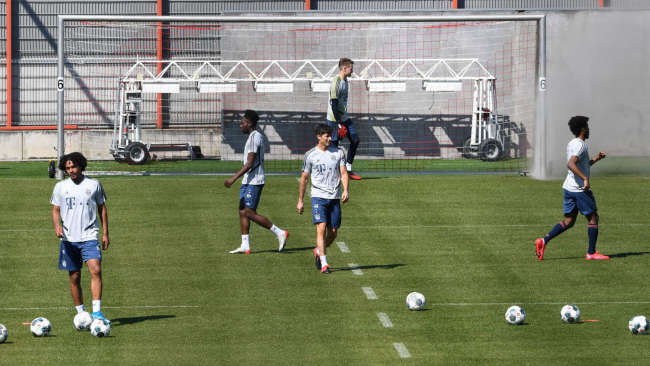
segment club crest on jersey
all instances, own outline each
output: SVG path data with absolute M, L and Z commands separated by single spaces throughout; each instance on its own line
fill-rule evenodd
M 252 197 L 250 193 L 248 193 L 245 195 L 247 196 L 245 197 L 250 199 Z

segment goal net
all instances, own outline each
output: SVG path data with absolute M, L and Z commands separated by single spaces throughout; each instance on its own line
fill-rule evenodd
M 140 19 L 78 18 L 63 21 L 63 46 L 62 51 L 64 96 L 62 106 L 63 123 L 84 128 L 114 130 L 111 152 L 121 143 L 137 140 L 146 145 L 185 144 L 200 148 L 203 157 L 225 160 L 241 160 L 245 138 L 238 127 L 244 110 L 253 109 L 260 115 L 259 128 L 267 138 L 266 165 L 268 171 L 296 171 L 305 152 L 315 145 L 314 126 L 326 122 L 329 84 L 338 71 L 338 58 L 345 57 L 354 60 L 347 109 L 361 140 L 354 165 L 357 171 L 375 171 L 526 170 L 535 118 L 538 57 L 538 25 L 534 18 L 402 21 L 335 18 L 325 21 L 321 16 L 312 21 L 278 21 L 271 18 L 244 18 L 240 21 L 216 17 Z M 178 157 L 182 152 L 162 152 L 157 157 Z M 347 139 L 341 145 L 347 150 Z

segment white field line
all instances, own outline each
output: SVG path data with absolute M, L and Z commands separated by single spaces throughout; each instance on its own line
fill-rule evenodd
M 350 253 L 350 251 L 345 242 L 338 242 L 336 243 L 342 253 Z
M 376 314 L 382 324 L 385 328 L 392 328 L 393 326 L 393 325 L 390 319 L 386 313 L 380 312 Z
M 364 274 L 363 273 L 361 269 L 359 268 L 358 264 L 354 263 L 349 263 L 348 266 L 353 269 L 352 270 L 353 274 L 360 276 Z
M 371 287 L 362 287 L 362 290 L 366 296 L 369 300 L 377 300 L 378 298 L 374 291 Z
M 194 305 L 133 305 L 131 306 L 102 306 L 102 308 L 107 309 L 156 309 L 179 308 L 200 308 L 200 306 Z M 72 305 L 68 306 L 46 307 L 8 307 L 0 308 L 0 310 L 10 311 L 37 310 L 63 310 L 74 311 L 74 307 Z
M 397 352 L 401 359 L 402 358 L 409 358 L 412 356 L 411 355 L 406 347 L 403 343 L 393 343 L 393 345 Z
M 514 304 L 527 305 L 564 305 L 568 304 L 585 305 L 614 305 L 637 304 L 650 304 L 650 301 L 588 301 L 584 302 L 576 301 L 569 302 L 511 302 L 507 303 L 499 302 L 473 303 L 440 303 L 426 304 L 432 306 L 440 306 L 461 307 L 468 306 L 466 307 L 475 306 L 509 306 Z

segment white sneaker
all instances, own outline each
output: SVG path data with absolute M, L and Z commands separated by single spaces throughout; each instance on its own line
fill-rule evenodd
M 241 253 L 246 254 L 250 254 L 251 252 L 249 247 L 248 249 L 240 246 L 240 247 L 237 248 L 228 252 L 231 254 L 239 254 Z
M 288 231 L 284 231 L 284 234 L 279 236 L 277 236 L 279 244 L 279 248 L 278 251 L 281 252 L 284 248 L 287 240 L 289 236 L 289 232 Z

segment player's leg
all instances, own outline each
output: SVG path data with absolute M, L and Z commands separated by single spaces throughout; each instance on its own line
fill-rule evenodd
M 338 123 L 327 120 L 327 125 L 330 127 L 331 131 L 331 139 L 330 144 L 338 147 L 339 145 L 340 137 L 339 139 L 338 128 Z
M 578 202 L 579 211 L 584 214 L 588 221 L 588 251 L 586 257 L 587 260 L 605 260 L 609 259 L 609 256 L 603 255 L 596 250 L 596 246 L 599 229 L 599 216 L 597 212 L 597 208 L 595 198 L 592 191 L 585 192 L 581 192 Z
M 318 260 L 319 265 L 320 263 L 320 269 L 322 273 L 330 273 L 329 266 L 327 260 L 326 251 L 326 247 L 327 223 L 325 222 L 321 222 L 316 224 L 317 237 L 316 238 L 316 245 Z
M 346 161 L 346 167 L 348 171 L 350 179 L 359 180 L 362 178 L 354 173 L 352 167 L 357 151 L 358 147 L 360 143 L 360 139 L 356 130 L 355 126 L 349 118 L 348 120 L 344 121 L 344 125 L 347 129 L 347 135 L 350 142 L 350 145 Z
M 327 230 L 325 244 L 326 248 L 327 248 L 333 243 L 337 236 L 338 230 L 339 229 L 333 228 L 329 228 L 328 226 Z
M 82 257 L 88 268 L 91 278 L 92 310 L 92 314 L 93 319 L 106 319 L 101 310 L 101 303 L 103 286 L 101 264 L 102 257 L 99 242 L 96 240 L 83 242 L 82 251 Z
M 543 238 L 539 238 L 535 240 L 536 250 L 536 255 L 539 260 L 543 260 L 544 252 L 546 246 L 550 240 L 559 235 L 573 226 L 577 216 L 578 211 L 576 198 L 569 192 L 565 190 L 564 193 L 564 200 L 563 204 L 564 218 L 561 222 L 555 225 Z
M 312 217 L 312 222 L 316 227 L 316 246 L 314 250 L 315 264 L 316 268 L 322 271 L 323 267 L 327 265 L 326 252 L 325 245 L 328 220 L 327 219 L 327 212 L 329 200 L 316 197 L 311 197 Z
M 239 247 L 233 250 L 229 251 L 230 254 L 237 254 L 241 253 L 246 254 L 250 254 L 250 239 L 249 234 L 250 224 L 250 220 L 245 211 L 247 205 L 252 205 L 251 195 L 250 190 L 251 189 L 249 185 L 242 184 L 239 195 L 239 214 L 241 237 L 241 243 Z
M 336 199 L 331 199 L 333 200 L 328 200 L 327 209 L 326 211 L 327 219 L 325 238 L 325 247 L 329 247 L 336 238 L 338 233 L 338 229 L 341 223 L 341 215 L 340 200 Z M 323 268 L 322 271 L 324 273 L 330 273 L 329 266 L 327 263 L 326 257 L 322 256 L 321 260 Z
M 81 276 L 81 268 L 83 264 L 81 250 L 81 248 L 73 243 L 68 242 L 64 240 L 61 240 L 59 254 L 59 269 L 68 271 L 69 276 L 71 296 L 72 296 L 75 307 L 78 313 L 84 311 L 83 298 L 83 293 L 80 282 Z

